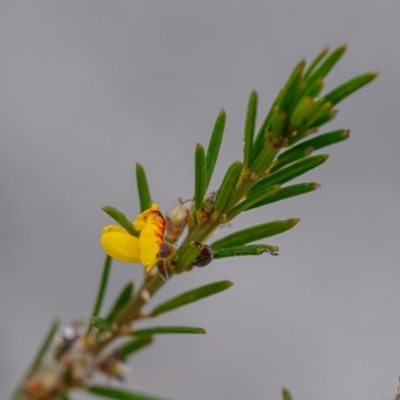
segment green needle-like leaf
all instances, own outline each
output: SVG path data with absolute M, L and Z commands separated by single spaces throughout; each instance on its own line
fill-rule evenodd
M 188 246 L 179 257 L 179 258 L 176 263 L 175 267 L 175 271 L 176 273 L 180 273 L 190 267 L 195 259 L 199 254 L 201 250 L 201 248 L 191 245 L 193 246 Z
M 120 346 L 118 350 L 119 354 L 124 358 L 125 358 L 136 352 L 145 346 L 149 345 L 152 341 L 151 337 L 145 336 L 147 337 L 143 337 L 129 341 Z
M 257 92 L 253 91 L 250 96 L 248 104 L 247 114 L 245 126 L 244 143 L 244 160 L 243 164 L 246 168 L 250 166 L 251 161 L 253 142 L 255 128 L 257 109 L 257 103 L 258 101 Z
M 68 400 L 70 399 L 68 395 L 65 393 L 61 393 L 59 396 L 59 400 Z
M 130 234 L 135 237 L 139 237 L 139 232 L 133 229 L 133 225 L 132 224 L 123 213 L 111 206 L 107 205 L 102 208 L 103 212 L 104 211 L 119 224 Z
M 286 84 L 282 90 L 281 95 L 281 99 L 277 104 L 283 111 L 288 113 L 293 107 L 295 104 L 295 99 L 299 98 L 299 92 L 304 89 L 301 78 L 305 65 L 305 60 L 301 60 L 296 66 L 292 72 Z
M 97 316 L 93 316 L 91 319 L 91 324 L 92 326 L 97 328 L 101 331 L 112 331 L 112 325 L 107 320 Z
M 281 185 L 273 185 L 266 190 L 261 192 L 261 191 L 256 193 L 252 196 L 248 197 L 239 203 L 228 212 L 225 219 L 227 221 L 229 221 L 236 217 L 238 214 L 250 208 L 255 204 L 260 202 L 264 200 L 280 189 Z
M 265 253 L 268 253 L 274 255 L 278 255 L 279 249 L 277 246 L 275 246 L 264 244 L 258 244 L 254 245 L 241 246 L 226 248 L 222 248 L 214 252 L 214 259 L 222 258 L 239 256 L 258 255 Z
M 148 336 L 156 334 L 204 334 L 207 332 L 202 328 L 193 327 L 175 326 L 165 326 L 163 327 L 154 327 L 135 330 L 135 331 L 131 333 L 131 336 Z
M 58 329 L 59 325 L 58 321 L 54 321 L 51 325 L 48 331 L 43 340 L 43 341 L 34 357 L 32 362 L 26 371 L 18 386 L 15 391 L 11 396 L 11 400 L 22 400 L 26 398 L 24 392 L 22 388 L 22 384 L 33 374 L 40 365 L 47 352 L 53 341 L 54 336 Z
M 142 212 L 150 208 L 153 203 L 150 193 L 150 191 L 145 171 L 142 165 L 136 162 L 136 176 L 137 186 L 140 203 L 140 208 Z
M 311 97 L 307 96 L 301 99 L 290 116 L 290 126 L 292 130 L 297 130 L 303 128 L 306 122 L 310 118 L 317 108 L 316 104 Z
M 283 135 L 287 120 L 287 113 L 277 106 L 275 106 L 273 112 L 271 122 L 272 130 L 272 134 L 275 139 L 280 139 Z
M 283 389 L 282 392 L 282 394 L 283 400 L 292 400 L 291 394 L 290 393 L 287 389 Z
M 246 244 L 272 236 L 282 233 L 292 228 L 299 222 L 299 218 L 294 218 L 286 220 L 279 220 L 266 223 L 250 227 L 246 229 L 238 231 L 219 240 L 211 244 L 212 249 L 215 251 L 222 249 L 245 245 Z
M 165 302 L 158 306 L 151 312 L 149 316 L 153 317 L 180 307 L 218 293 L 227 289 L 233 285 L 233 283 L 229 281 L 220 281 L 214 283 L 203 286 L 184 293 L 173 298 Z
M 222 108 L 216 121 L 210 140 L 207 151 L 206 160 L 206 170 L 205 187 L 205 191 L 208 188 L 214 169 L 218 156 L 223 136 L 225 125 L 226 120 L 226 116 L 225 112 Z
M 309 66 L 306 70 L 304 74 L 305 79 L 306 78 L 313 72 L 320 62 L 326 55 L 329 51 L 329 47 L 325 47 L 315 58 L 310 64 Z
M 328 154 L 322 154 L 304 158 L 281 169 L 267 177 L 260 180 L 248 191 L 248 196 L 254 196 L 261 191 L 263 192 L 273 185 L 279 184 L 283 184 L 296 178 L 324 163 L 328 158 Z
M 317 189 L 321 186 L 316 183 L 302 183 L 298 184 L 289 186 L 282 188 L 258 203 L 256 203 L 247 209 L 248 210 L 263 206 L 269 204 L 283 200 L 292 197 L 307 193 Z
M 319 135 L 314 138 L 310 139 L 290 148 L 284 152 L 280 154 L 277 158 L 277 163 L 272 169 L 271 167 L 271 172 L 274 172 L 279 169 L 288 164 L 298 160 L 310 154 L 311 152 L 348 139 L 349 135 L 349 130 L 341 129 Z
M 308 77 L 308 82 L 310 83 L 314 82 L 319 79 L 324 78 L 331 70 L 340 59 L 346 50 L 348 46 L 345 44 L 340 46 L 331 52 L 314 72 Z
M 377 72 L 369 72 L 371 73 L 366 73 L 353 78 L 346 82 L 340 85 L 324 96 L 325 99 L 335 105 L 351 94 L 370 82 L 376 78 L 380 74 Z
M 236 185 L 238 182 L 240 175 L 242 171 L 242 163 L 238 162 L 234 162 L 228 170 L 226 174 L 218 191 L 214 206 L 215 212 L 215 216 L 217 216 L 224 211 L 228 204 Z
M 205 193 L 206 188 L 205 187 L 206 169 L 205 158 L 205 152 L 203 146 L 197 142 L 195 153 L 195 190 L 194 194 L 195 210 L 199 210 L 202 205 Z
M 92 314 L 91 313 L 92 318 L 98 316 L 98 315 L 100 311 L 103 300 L 108 282 L 110 271 L 111 269 L 112 259 L 111 257 L 107 255 L 104 262 L 103 270 L 101 279 L 97 294 L 97 296 L 93 307 Z M 93 325 L 90 323 L 88 327 L 87 332 L 88 334 L 91 330 Z
M 124 306 L 128 301 L 132 294 L 133 290 L 133 282 L 128 282 L 130 283 L 126 284 L 120 293 L 112 307 L 107 315 L 106 319 L 108 322 L 112 322 L 118 313 Z
M 166 400 L 168 399 L 163 399 L 159 397 L 156 397 L 139 393 L 129 392 L 119 389 L 113 387 L 94 385 L 86 388 L 86 390 L 90 393 L 101 397 L 105 397 L 109 399 L 120 400 Z

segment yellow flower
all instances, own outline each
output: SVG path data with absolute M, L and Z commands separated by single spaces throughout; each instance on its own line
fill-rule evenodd
M 110 225 L 103 228 L 102 234 L 100 240 L 101 245 L 106 254 L 119 261 L 131 263 L 141 263 L 145 266 L 147 273 L 155 265 L 159 258 L 159 254 L 163 241 L 165 222 L 157 204 L 153 204 L 150 208 L 139 214 L 133 223 L 133 228 L 140 233 L 139 238 L 132 236 L 124 229 L 118 226 Z

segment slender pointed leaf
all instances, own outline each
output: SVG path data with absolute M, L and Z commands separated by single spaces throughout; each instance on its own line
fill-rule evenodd
M 120 400 L 167 400 L 167 399 L 139 393 L 134 392 L 130 392 L 112 387 L 96 385 L 90 386 L 85 389 L 90 393 L 101 397 L 105 397 L 109 399 Z
M 59 400 L 68 400 L 70 399 L 68 395 L 64 392 L 65 393 L 61 393 L 59 396 Z
M 331 70 L 340 59 L 343 55 L 347 48 L 347 44 L 343 44 L 331 52 L 320 65 L 308 78 L 308 82 L 310 83 L 322 78 L 323 79 Z
M 238 231 L 219 240 L 211 244 L 212 249 L 215 251 L 225 248 L 240 246 L 259 240 L 282 233 L 292 228 L 299 222 L 299 218 L 293 218 L 286 220 L 279 220 L 266 223 L 250 227 L 246 229 Z
M 120 346 L 118 350 L 119 354 L 124 358 L 125 358 L 131 355 L 141 349 L 145 346 L 149 345 L 152 341 L 151 337 L 145 336 L 147 337 L 143 337 L 129 341 Z
M 92 318 L 97 316 L 99 314 L 104 297 L 106 289 L 108 282 L 110 271 L 111 270 L 112 258 L 111 257 L 107 255 L 104 262 L 102 275 L 95 302 L 93 307 L 92 314 L 91 313 Z M 93 326 L 91 322 L 88 327 L 87 332 L 88 333 L 90 332 Z
M 25 399 L 24 391 L 22 388 L 23 383 L 35 372 L 40 365 L 48 350 L 52 343 L 54 336 L 58 329 L 59 325 L 59 321 L 54 321 L 51 325 L 42 342 L 35 356 L 34 357 L 32 362 L 24 374 L 23 377 L 11 397 L 11 400 L 20 400 Z
M 194 261 L 199 254 L 201 250 L 202 249 L 194 245 L 195 242 L 193 242 L 191 246 L 188 246 L 180 256 L 176 263 L 175 267 L 175 271 L 176 273 L 180 273 L 185 270 L 192 266 L 193 261 Z
M 275 246 L 264 244 L 258 244 L 254 245 L 249 245 L 225 248 L 222 248 L 214 252 L 214 259 L 222 258 L 240 256 L 256 255 L 260 255 L 264 253 L 268 253 L 272 255 L 278 255 L 279 249 L 277 246 Z
M 304 91 L 303 96 L 305 97 L 307 96 L 313 99 L 314 99 L 319 96 L 324 86 L 324 82 L 322 78 L 320 78 L 311 83 L 307 83 L 307 87 Z
M 214 206 L 215 211 L 215 215 L 218 215 L 224 211 L 227 206 L 241 174 L 242 170 L 242 163 L 238 162 L 234 162 L 228 170 L 226 174 L 218 191 Z
M 106 319 L 108 322 L 112 322 L 118 313 L 125 305 L 128 301 L 132 294 L 133 290 L 133 282 L 128 282 L 124 287 L 120 293 L 112 307 L 107 315 Z
M 266 135 L 267 138 L 263 148 L 262 149 L 257 158 L 256 158 L 251 166 L 251 170 L 252 170 L 254 174 L 259 175 L 264 173 L 270 165 L 274 159 L 280 148 L 274 145 L 272 145 L 273 139 L 268 140 L 273 135 L 269 132 L 267 132 Z
M 303 72 L 305 65 L 305 61 L 303 58 L 296 66 L 293 70 L 286 84 L 283 89 L 281 94 L 281 98 L 279 104 L 276 104 L 285 112 L 289 112 L 291 108 L 295 105 L 293 100 L 298 97 L 299 91 L 303 89 L 301 83 L 301 76 Z
M 197 142 L 195 154 L 195 189 L 194 196 L 195 210 L 199 210 L 202 205 L 205 193 L 206 188 L 205 187 L 206 167 L 205 162 L 205 152 L 203 146 Z
M 248 168 L 250 164 L 251 160 L 253 144 L 254 133 L 256 120 L 257 108 L 258 97 L 257 96 L 257 92 L 253 91 L 250 96 L 248 104 L 247 114 L 245 126 L 244 143 L 244 159 L 243 163 L 244 167 Z
M 291 394 L 290 393 L 287 389 L 283 389 L 282 392 L 283 400 L 292 400 Z
M 290 116 L 290 126 L 292 130 L 297 130 L 302 129 L 318 107 L 311 97 L 307 96 L 301 99 Z
M 307 78 L 315 69 L 321 61 L 327 54 L 329 51 L 329 47 L 325 47 L 314 59 L 306 70 L 304 74 L 304 77 Z
M 271 121 L 271 128 L 272 126 L 271 132 L 273 136 L 274 139 L 278 139 L 282 137 L 283 136 L 287 120 L 287 113 L 277 106 L 277 107 L 274 108 Z
M 310 139 L 290 148 L 284 152 L 280 154 L 277 158 L 277 165 L 271 168 L 271 172 L 275 172 L 277 170 L 288 164 L 298 160 L 307 156 L 313 151 L 318 150 L 322 148 L 348 139 L 349 135 L 349 130 L 341 129 L 319 135 L 314 138 Z
M 258 203 L 256 203 L 247 209 L 248 210 L 263 206 L 269 204 L 283 200 L 292 197 L 307 193 L 317 189 L 321 186 L 316 183 L 302 183 L 298 184 L 289 186 L 282 188 Z
M 324 163 L 328 158 L 327 153 L 318 155 L 307 157 L 289 165 L 289 166 L 283 168 L 265 178 L 260 180 L 249 190 L 248 195 L 250 197 L 261 191 L 262 192 L 266 190 L 273 185 L 279 184 L 283 184 L 296 178 Z
M 225 125 L 226 119 L 226 115 L 224 109 L 221 109 L 216 121 L 210 140 L 207 151 L 206 160 L 206 168 L 205 187 L 205 191 L 208 188 L 214 169 L 218 156 L 223 136 Z
M 102 208 L 103 212 L 104 211 L 119 224 L 130 234 L 135 237 L 139 237 L 139 232 L 133 229 L 133 225 L 132 224 L 123 213 L 111 206 L 107 205 Z
M 173 326 L 164 326 L 162 327 L 153 327 L 141 329 L 136 330 L 131 333 L 131 336 L 148 336 L 156 334 L 204 334 L 207 332 L 202 328 L 195 327 Z
M 172 310 L 177 308 L 199 300 L 214 294 L 218 293 L 227 289 L 233 285 L 233 283 L 229 281 L 221 281 L 203 286 L 189 291 L 175 297 L 161 304 L 154 309 L 150 314 L 151 317 L 153 317 Z
M 269 187 L 266 191 L 258 192 L 253 195 L 248 197 L 239 203 L 226 214 L 226 221 L 230 221 L 240 213 L 250 208 L 255 204 L 260 202 L 264 200 L 280 189 L 281 185 L 274 185 Z
M 111 323 L 105 319 L 102 318 L 98 316 L 93 316 L 91 319 L 91 324 L 92 326 L 97 328 L 101 331 L 112 331 L 113 329 Z
M 142 165 L 136 162 L 136 176 L 137 186 L 140 203 L 141 212 L 142 212 L 150 208 L 153 203 L 151 196 L 149 187 L 145 171 Z
M 353 78 L 346 82 L 340 85 L 324 96 L 325 99 L 335 105 L 337 104 L 345 98 L 365 85 L 369 83 L 376 78 L 380 74 L 377 72 L 372 72 L 370 73 L 366 73 Z

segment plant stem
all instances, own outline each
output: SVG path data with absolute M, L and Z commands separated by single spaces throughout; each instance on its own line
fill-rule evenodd
M 11 400 L 19 400 L 23 399 L 24 392 L 22 386 L 25 381 L 32 375 L 39 366 L 48 349 L 57 330 L 60 323 L 56 320 L 51 325 L 39 349 L 30 366 L 27 370 L 22 379 L 20 383 L 11 397 Z

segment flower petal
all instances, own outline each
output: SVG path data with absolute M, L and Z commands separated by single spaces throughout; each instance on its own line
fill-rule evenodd
M 100 243 L 104 251 L 110 256 L 115 259 L 119 261 L 133 263 L 139 263 L 141 262 L 139 246 L 139 239 L 130 235 L 123 229 L 119 227 L 112 225 L 103 228 L 103 233 L 100 239 Z
M 159 258 L 159 253 L 163 240 L 165 226 L 165 222 L 162 214 L 158 210 L 158 206 L 156 210 L 153 211 L 147 215 L 146 222 L 144 226 L 141 231 L 139 239 L 140 253 L 140 259 L 142 263 L 145 267 L 147 272 L 154 266 Z
M 140 231 L 145 227 L 147 218 L 151 213 L 158 212 L 159 208 L 157 204 L 153 203 L 151 207 L 143 212 L 137 216 L 133 223 L 133 227 L 136 231 Z

